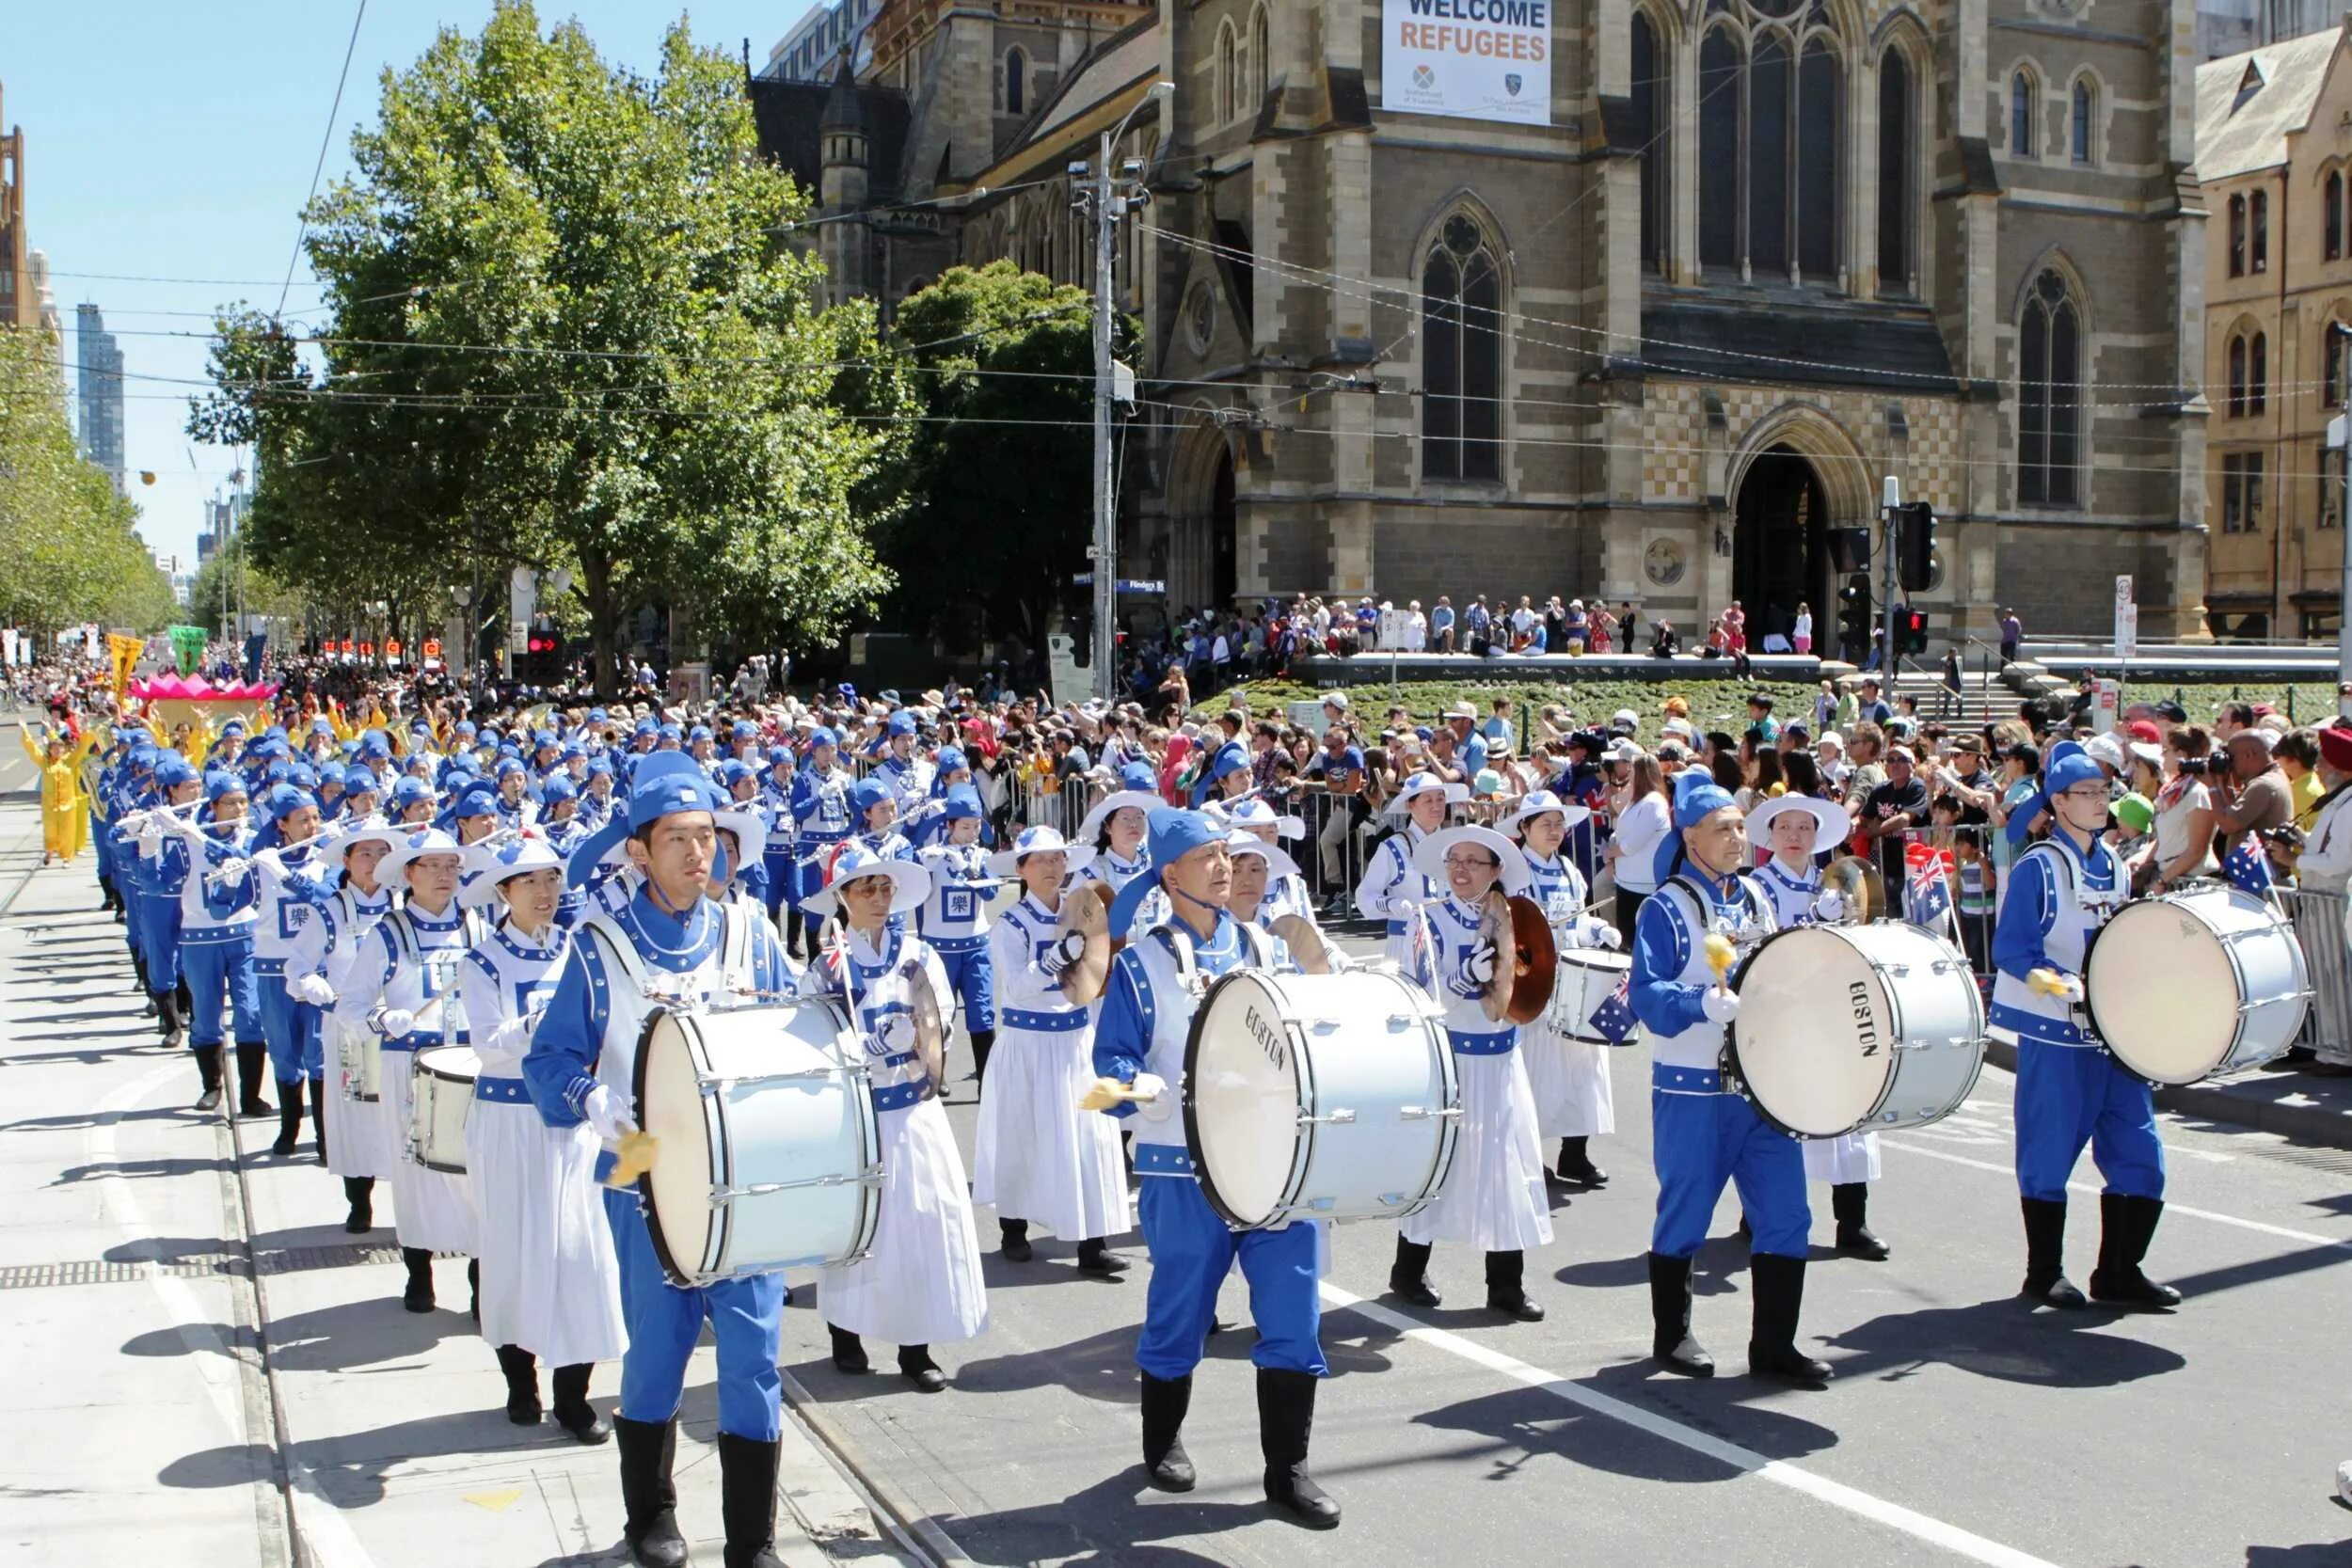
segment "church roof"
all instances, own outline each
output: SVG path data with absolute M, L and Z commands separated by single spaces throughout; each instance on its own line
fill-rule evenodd
M 752 77 L 746 81 L 760 152 L 785 168 L 813 195 L 818 191 L 821 169 L 821 126 L 830 120 L 829 106 L 837 84 Z M 845 87 L 854 100 L 867 135 L 868 200 L 879 201 L 896 198 L 910 117 L 907 97 L 898 90 L 868 85 Z
M 1851 387 L 1869 386 L 1917 395 L 1952 393 L 1959 386 L 1945 341 L 1930 311 L 1803 301 L 1775 297 L 1768 304 L 1646 294 L 1642 301 L 1641 341 L 1634 354 L 1649 371 L 1726 381 Z
M 2340 27 L 2208 62 L 2197 69 L 2196 172 L 2201 181 L 2217 181 L 2287 163 L 2287 136 L 2305 129 L 2344 34 Z

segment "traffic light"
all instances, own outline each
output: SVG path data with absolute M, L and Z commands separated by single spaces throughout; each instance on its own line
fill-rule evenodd
M 1925 653 L 1927 645 L 1927 617 L 1923 611 L 1907 607 L 1899 608 L 1896 616 L 1897 652 L 1915 655 Z
M 553 686 L 559 678 L 562 654 L 561 633 L 549 616 L 534 616 L 527 636 L 526 652 L 516 662 L 515 678 L 526 685 Z
M 1899 506 L 1899 546 L 1898 566 L 1899 586 L 1907 593 L 1925 593 L 1931 585 L 1931 560 L 1935 519 L 1931 507 L 1924 501 L 1915 501 Z
M 1841 650 L 1849 659 L 1859 658 L 1869 645 L 1872 614 L 1869 582 L 1867 573 L 1855 572 L 1838 591 L 1840 639 Z

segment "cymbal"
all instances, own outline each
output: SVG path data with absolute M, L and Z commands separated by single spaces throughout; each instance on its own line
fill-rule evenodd
M 1319 974 L 1332 973 L 1338 966 L 1339 957 L 1318 927 L 1303 914 L 1289 912 L 1277 917 L 1269 924 L 1273 933 L 1283 942 L 1291 957 L 1305 974 Z
M 1075 932 L 1084 940 L 1084 951 L 1063 973 L 1061 989 L 1065 997 L 1075 1003 L 1089 1003 L 1103 995 L 1113 950 L 1108 927 L 1108 889 L 1105 884 L 1089 881 L 1064 894 L 1057 938 Z
M 1502 895 L 1491 892 L 1486 902 L 1487 935 L 1498 950 L 1496 972 L 1482 999 L 1482 1006 L 1491 1022 L 1522 1024 L 1539 1019 L 1549 1003 L 1556 976 L 1557 944 L 1542 908 L 1530 899 Z
M 1870 860 L 1854 854 L 1835 858 L 1822 873 L 1823 889 L 1836 892 L 1847 901 L 1846 924 L 1868 924 L 1885 916 L 1889 908 L 1882 872 Z
M 909 1006 L 914 1026 L 914 1053 L 934 1085 L 945 1091 L 945 1055 L 948 1032 L 948 1011 L 935 991 L 929 972 L 919 961 L 911 961 L 905 968 Z

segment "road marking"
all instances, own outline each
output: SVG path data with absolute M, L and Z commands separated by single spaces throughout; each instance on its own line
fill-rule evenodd
M 2277 1238 L 2352 1252 L 2352 1241 L 2282 1227 L 2167 1201 L 2165 1214 L 2189 1216 Z M 2014 1178 L 2015 1165 L 1981 1161 L 1942 1150 L 1924 1148 L 1906 1140 L 1883 1139 L 1883 1147 Z M 2069 1190 L 2093 1196 L 2103 1191 L 2098 1185 L 2082 1181 L 2069 1181 Z
M 1431 1327 L 1327 1282 L 1319 1288 L 1327 1307 L 1352 1310 L 1406 1338 L 1469 1361 L 1505 1377 L 1715 1461 L 1746 1475 L 1769 1481 L 1991 1568 L 2055 1568 L 2044 1560 L 1784 1462 L 1774 1460 L 1659 1414 L 1597 1391 L 1445 1330 Z

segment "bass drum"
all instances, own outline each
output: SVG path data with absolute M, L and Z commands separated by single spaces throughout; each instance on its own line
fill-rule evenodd
M 1433 1198 L 1453 1163 L 1461 1112 L 1460 1091 L 1440 1012 L 1424 991 L 1387 970 L 1360 969 L 1316 976 L 1235 971 L 1216 981 L 1196 1013 L 1186 1046 L 1184 1102 L 1187 1145 L 1205 1198 L 1237 1230 L 1278 1227 L 1295 1219 L 1395 1219 L 1420 1211 Z
M 1723 1070 L 1771 1124 L 1798 1138 L 1834 1138 L 1851 1132 L 1924 1126 L 1944 1117 L 1963 1103 L 1981 1071 L 1987 1026 L 1982 997 L 1964 956 L 1943 937 L 1903 921 L 1886 921 L 1867 926 L 1809 925 L 1780 929 L 1756 947 L 1732 979 L 1741 1006 L 1724 1052 Z
M 2124 904 L 2094 936 L 2085 961 L 2085 1003 L 2102 1044 L 2128 1069 L 2153 1084 L 2178 1085 L 2245 1069 L 2280 1055 L 2301 1032 L 2312 992 L 2305 955 L 2291 925 L 2267 899 L 2225 884 L 2206 882 Z

